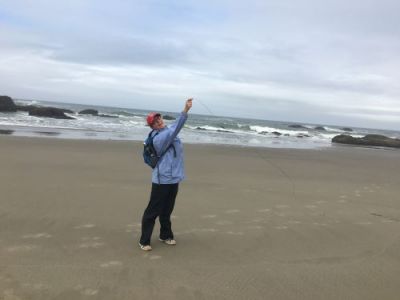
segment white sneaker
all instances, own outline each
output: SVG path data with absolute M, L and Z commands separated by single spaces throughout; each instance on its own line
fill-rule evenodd
M 139 243 L 140 248 L 144 251 L 151 251 L 152 249 L 153 248 L 149 245 L 143 245 Z
M 160 241 L 168 245 L 176 245 L 176 240 L 172 239 L 169 238 L 164 240 L 160 238 L 159 237 L 159 241 Z

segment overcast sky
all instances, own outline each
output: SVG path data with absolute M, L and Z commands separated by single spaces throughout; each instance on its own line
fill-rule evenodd
M 20 98 L 171 111 L 179 111 L 187 97 L 195 97 L 193 113 L 259 118 L 263 119 L 379 128 L 400 129 L 400 2 L 396 0 L 289 0 L 271 1 L 265 0 L 229 1 L 207 0 L 151 0 L 147 1 L 125 0 L 71 0 L 65 1 L 43 0 L 30 1 L 0 0 L 0 94 Z

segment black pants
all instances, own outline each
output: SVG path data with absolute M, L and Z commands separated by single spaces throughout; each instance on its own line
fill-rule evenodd
M 153 183 L 151 193 L 150 200 L 148 205 L 144 212 L 142 220 L 142 234 L 139 242 L 143 245 L 150 245 L 151 237 L 155 223 L 156 218 L 159 217 L 160 227 L 160 239 L 165 239 L 174 238 L 173 233 L 171 227 L 171 222 L 170 217 L 172 212 L 174 208 L 175 200 L 178 192 L 178 188 L 179 184 L 157 184 Z

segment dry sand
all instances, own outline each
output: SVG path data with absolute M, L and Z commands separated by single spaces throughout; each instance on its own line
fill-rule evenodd
M 0 136 L 0 299 L 63 299 L 67 300 L 90 299 L 300 299 L 384 299 L 400 300 L 400 151 L 346 147 L 335 147 L 319 150 L 263 149 L 215 146 L 185 145 L 187 180 L 181 184 L 173 219 L 173 227 L 179 245 L 170 247 L 157 241 L 158 224 L 153 235 L 153 252 L 145 253 L 137 247 L 141 215 L 147 203 L 150 189 L 150 169 L 141 161 L 141 143 L 109 141 L 81 141 Z

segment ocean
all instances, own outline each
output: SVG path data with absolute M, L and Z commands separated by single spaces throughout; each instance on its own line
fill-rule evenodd
M 341 134 L 348 134 L 354 137 L 361 137 L 367 134 L 381 134 L 393 138 L 400 138 L 400 132 L 396 131 L 326 125 L 327 124 L 313 124 L 238 118 L 209 115 L 191 114 L 179 136 L 185 143 L 198 144 L 213 144 L 262 147 L 311 149 L 328 147 L 332 147 L 331 140 L 334 136 Z M 76 139 L 127 140 L 138 141 L 143 141 L 151 129 L 146 125 L 145 119 L 149 111 L 134 109 L 65 103 L 42 101 L 19 100 L 15 99 L 16 104 L 26 105 L 49 106 L 68 109 L 76 112 L 70 115 L 74 120 L 55 119 L 43 117 L 29 116 L 28 112 L 19 111 L 15 113 L 0 113 L 0 133 L 21 136 Z M 101 116 L 83 115 L 78 112 L 88 108 L 97 110 L 101 114 L 107 115 L 109 117 Z M 180 113 L 172 112 L 161 112 L 162 114 L 175 117 Z M 174 121 L 166 121 L 167 125 Z

